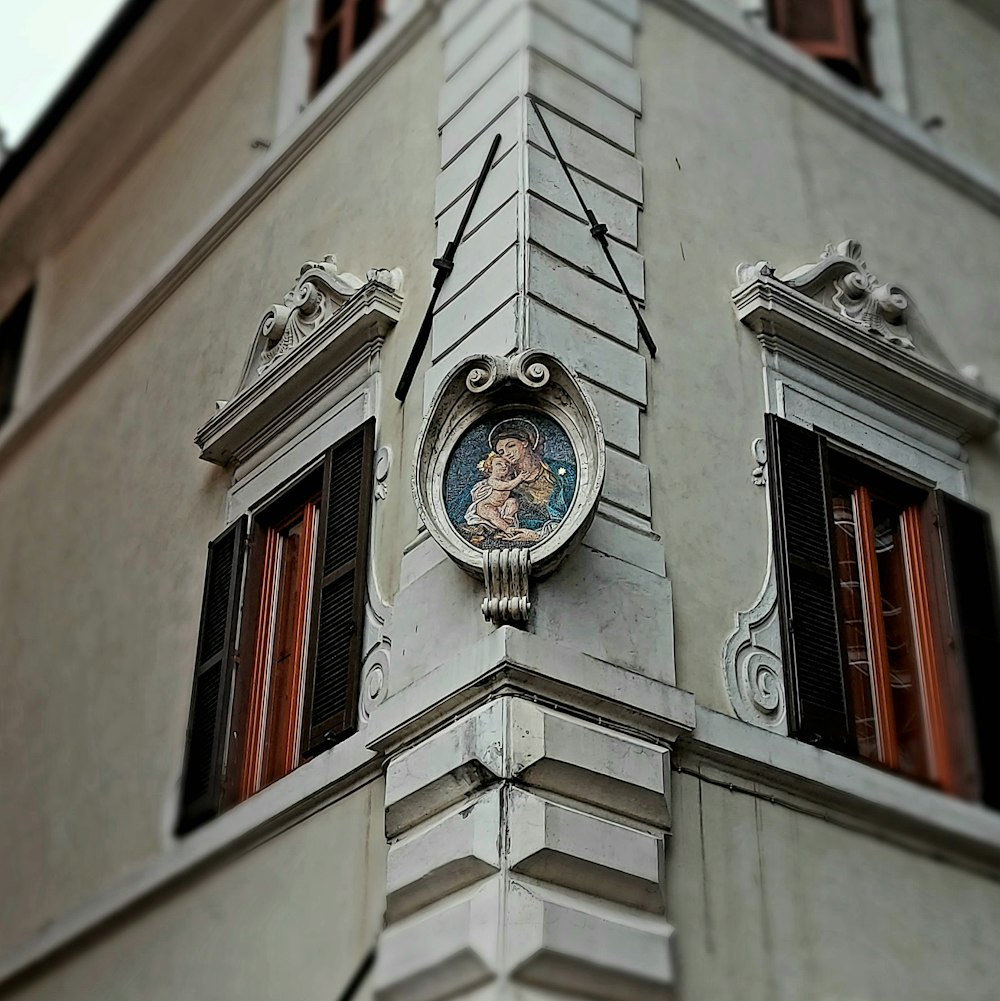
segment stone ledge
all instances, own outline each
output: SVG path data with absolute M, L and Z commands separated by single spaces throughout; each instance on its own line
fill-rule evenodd
M 518 980 L 560 990 L 584 991 L 597 997 L 622 1001 L 661 1001 L 675 979 L 669 949 L 673 930 L 661 919 L 639 914 L 589 897 L 515 881 L 511 883 L 508 899 L 509 925 L 523 931 L 511 945 L 513 976 Z
M 369 726 L 369 748 L 396 753 L 456 717 L 503 694 L 522 694 L 535 701 L 567 710 L 582 719 L 599 720 L 607 727 L 667 744 L 695 726 L 694 696 L 663 681 L 644 676 L 505 625 L 450 659 L 437 665 L 404 688 L 391 693 L 372 716 Z
M 677 741 L 674 766 L 681 772 L 851 828 L 995 877 L 1000 873 L 1000 813 L 928 788 L 857 761 L 698 706 L 696 731 Z
M 86 937 L 97 936 L 155 896 L 171 892 L 175 885 L 202 875 L 265 842 L 379 778 L 382 762 L 363 746 L 363 734 L 356 734 L 182 839 L 170 838 L 169 846 L 137 873 L 51 924 L 34 937 L 0 957 L 0 987 L 36 970 Z
M 375 996 L 381 1001 L 435 1001 L 460 995 L 497 978 L 491 989 L 500 990 L 507 978 L 561 991 L 582 991 L 586 996 L 628 1001 L 659 1001 L 675 978 L 669 950 L 673 929 L 661 918 L 582 894 L 501 875 L 490 879 L 442 904 L 390 926 L 383 934 L 375 964 Z M 499 934 L 501 921 L 506 929 L 517 929 L 517 936 Z
M 508 841 L 508 862 L 512 871 L 552 884 L 598 896 L 604 899 L 657 914 L 663 914 L 664 902 L 660 889 L 662 836 L 545 799 L 526 789 L 514 787 L 509 790 L 510 835 Z
M 445 906 L 431 909 L 387 928 L 380 939 L 374 975 L 375 997 L 382 1001 L 436 1001 L 476 987 L 493 978 L 497 972 L 496 946 L 500 883 L 494 879 L 454 898 Z
M 495 785 L 469 803 L 461 803 L 443 816 L 421 825 L 390 843 L 387 873 L 387 921 L 394 922 L 499 871 L 501 866 L 499 836 L 501 829 L 501 787 Z M 387 836 L 392 837 L 387 820 Z

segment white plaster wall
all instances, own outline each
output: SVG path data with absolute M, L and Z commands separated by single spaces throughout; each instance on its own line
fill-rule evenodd
M 1000 174 L 1000 111 L 996 98 L 1000 90 L 1000 24 L 995 15 L 990 19 L 959 0 L 906 0 L 898 4 L 906 54 L 908 88 L 913 99 L 912 117 L 922 124 L 935 117 L 943 118 L 943 124 L 929 131 L 945 148 L 953 149 L 980 163 L 995 174 Z
M 1000 976 L 1000 957 L 995 946 L 1000 932 L 1000 883 L 746 794 L 675 771 L 673 778 L 674 828 L 669 846 L 666 880 L 668 919 L 680 930 L 676 940 L 681 1001 L 738 998 L 742 1001 L 938 1001 L 960 997 L 964 1001 L 994 1001 Z
M 383 784 L 380 779 L 243 857 L 195 877 L 105 931 L 84 950 L 59 957 L 3 996 L 20 1001 L 76 998 L 109 1001 L 176 1001 L 182 999 L 269 1001 L 279 998 L 336 998 L 373 944 L 382 919 L 386 856 L 382 825 Z
M 265 150 L 251 148 L 253 140 L 273 140 L 275 93 L 283 25 L 282 4 L 275 4 L 198 92 L 170 127 L 94 209 L 88 221 L 76 232 L 67 234 L 59 251 L 44 262 L 37 294 L 38 324 L 29 354 L 31 365 L 25 377 L 42 383 L 64 364 L 65 359 L 119 301 L 124 291 L 135 287 L 155 270 L 163 258 L 201 221 L 234 182 L 265 155 Z M 131 113 L 141 114 L 143 94 L 135 94 Z
M 334 251 L 347 271 L 381 264 L 403 266 L 412 295 L 385 349 L 387 391 L 379 433 L 399 454 L 411 454 L 417 421 L 406 427 L 407 445 L 398 448 L 402 417 L 391 392 L 421 316 L 434 253 L 433 198 L 439 155 L 435 118 L 440 78 L 440 48 L 429 31 L 293 170 L 285 181 L 0 471 L 0 660 L 0 703 L 5 709 L 0 735 L 0 850 L 4 859 L 4 891 L 0 898 L 0 949 L 6 950 L 148 863 L 169 842 L 183 749 L 207 542 L 222 529 L 229 474 L 200 460 L 192 439 L 196 429 L 235 388 L 261 313 L 291 286 L 304 259 Z M 378 506 L 377 562 L 380 585 L 392 592 L 403 540 L 413 536 L 412 502 L 398 461 L 390 477 L 390 497 Z
M 993 263 L 1000 258 L 1000 218 L 857 131 L 651 1 L 644 4 L 639 49 L 645 107 L 637 135 L 647 191 L 638 247 L 647 259 L 648 323 L 661 349 L 650 370 L 649 406 L 643 430 L 644 455 L 653 478 L 653 527 L 663 534 L 674 595 L 678 686 L 693 691 L 701 703 L 728 712 L 719 655 L 738 609 L 749 607 L 762 583 L 766 550 L 766 492 L 751 484 L 751 441 L 763 433 L 761 363 L 756 338 L 736 322 L 729 300 L 737 262 L 768 259 L 781 271 L 817 258 L 826 243 L 849 237 L 860 240 L 873 271 L 883 279 L 904 284 L 955 364 L 978 363 L 987 386 L 1000 392 L 1000 341 L 996 336 L 997 297 Z M 994 445 L 972 449 L 973 497 L 1000 521 L 1000 451 Z
M 866 0 L 865 7 L 874 22 L 871 55 L 876 87 L 893 108 L 903 109 L 921 127 L 931 119 L 942 118 L 943 124 L 932 124 L 926 131 L 946 150 L 955 151 L 995 173 L 1000 172 L 1000 115 L 995 98 L 1000 86 L 1000 62 L 996 55 L 1000 40 L 1000 10 L 992 0 Z M 766 29 L 768 0 L 696 0 L 702 6 L 725 15 L 740 12 L 751 25 Z M 891 17 L 895 23 L 887 26 L 884 22 Z

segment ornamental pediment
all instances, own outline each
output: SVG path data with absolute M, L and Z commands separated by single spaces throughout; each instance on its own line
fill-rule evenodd
M 300 269 L 299 276 L 280 303 L 270 305 L 258 323 L 237 391 L 230 400 L 218 402 L 216 414 L 199 429 L 195 438 L 203 458 L 222 465 L 237 464 L 254 454 L 358 373 L 366 375 L 377 366 L 380 346 L 402 311 L 402 270 L 377 268 L 368 271 L 365 278 L 339 270 L 335 256 L 329 254 L 320 261 L 307 261 Z
M 870 271 L 862 256 L 862 246 L 855 240 L 846 240 L 836 245 L 827 244 L 818 262 L 803 264 L 778 279 L 775 267 L 765 261 L 740 265 L 737 269 L 738 287 L 759 278 L 777 279 L 783 284 L 802 293 L 868 333 L 904 350 L 918 350 L 909 326 L 913 315 L 910 298 L 901 286 L 883 281 Z M 922 338 L 921 350 L 927 348 L 926 338 Z
M 298 279 L 279 303 L 272 304 L 261 317 L 250 356 L 244 370 L 239 390 L 243 390 L 269 372 L 303 343 L 332 321 L 337 313 L 367 284 L 375 283 L 398 294 L 404 278 L 400 269 L 370 269 L 364 279 L 351 273 L 339 271 L 336 255 L 325 255 L 321 261 L 308 261 L 302 265 Z
M 783 359 L 874 401 L 960 441 L 986 436 L 996 430 L 1000 401 L 977 384 L 974 368 L 959 372 L 941 349 L 907 293 L 900 285 L 881 281 L 865 264 L 860 243 L 850 240 L 827 246 L 818 261 L 801 265 L 780 277 L 768 261 L 739 265 L 732 299 L 738 318 L 756 334 L 772 365 Z

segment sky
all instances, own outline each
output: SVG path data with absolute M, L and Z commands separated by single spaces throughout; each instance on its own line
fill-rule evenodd
M 124 0 L 0 0 L 0 128 L 4 130 L 6 147 L 13 148 L 24 137 L 122 4 Z

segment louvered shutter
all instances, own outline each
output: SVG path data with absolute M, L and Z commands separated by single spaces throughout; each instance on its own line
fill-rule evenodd
M 771 26 L 774 31 L 805 52 L 819 59 L 840 60 L 856 65 L 860 64 L 860 54 L 855 21 L 855 0 L 771 0 Z
M 952 640 L 965 667 L 976 734 L 983 802 L 1000 810 L 1000 750 L 996 714 L 1000 701 L 1000 620 L 994 546 L 989 517 L 986 513 L 945 493 L 938 492 L 937 499 L 951 604 L 953 631 Z
M 187 739 L 187 745 L 178 833 L 183 833 L 216 815 L 220 807 L 225 736 L 228 729 L 232 700 L 236 639 L 246 544 L 246 519 L 239 519 L 209 545 L 205 584 Z
M 829 491 L 824 439 L 814 432 L 770 414 L 767 419 L 768 474 L 772 506 L 789 714 L 789 725 L 792 736 L 835 749 L 847 749 L 851 743 L 851 727 L 846 696 L 832 547 Z
M 374 418 L 337 443 L 328 453 L 325 464 L 308 672 L 304 706 L 302 746 L 304 756 L 314 755 L 356 730 L 362 651 L 369 531 L 371 515 L 374 442 Z

